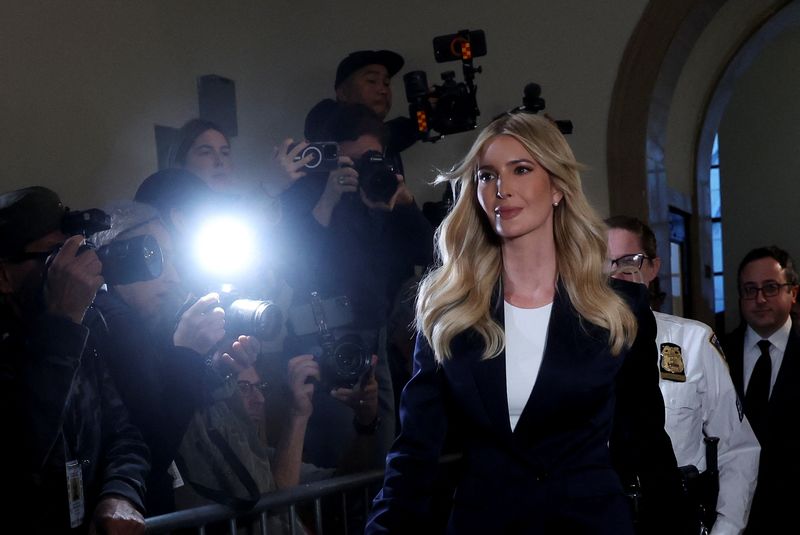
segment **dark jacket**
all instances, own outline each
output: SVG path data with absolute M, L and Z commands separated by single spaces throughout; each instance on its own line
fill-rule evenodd
M 552 308 L 543 360 L 534 389 L 513 433 L 509 425 L 504 355 L 481 361 L 483 345 L 477 333 L 468 330 L 455 338 L 451 345 L 454 357 L 437 366 L 432 350 L 421 335 L 417 343 L 414 375 L 403 393 L 401 409 L 401 433 L 388 457 L 384 487 L 376 498 L 366 533 L 414 533 L 426 526 L 429 495 L 448 425 L 461 426 L 463 459 L 448 528 L 449 533 L 561 533 L 621 534 L 633 532 L 631 513 L 617 471 L 640 474 L 643 484 L 656 492 L 664 474 L 670 479 L 677 465 L 664 427 L 664 410 L 653 360 L 656 327 L 643 286 L 615 283 L 634 311 L 640 325 L 634 346 L 617 357 L 610 354 L 605 330 L 581 320 L 571 304 L 563 285 L 559 285 Z M 502 323 L 502 298 L 494 306 L 494 316 Z
M 414 275 L 414 265 L 428 265 L 432 260 L 433 230 L 416 205 L 398 206 L 391 212 L 370 210 L 356 194 L 344 194 L 335 208 L 328 228 L 319 224 L 311 213 L 326 187 L 327 175 L 313 174 L 300 179 L 282 197 L 284 215 L 280 235 L 286 246 L 279 256 L 283 265 L 281 271 L 293 291 L 294 305 L 307 304 L 311 291 L 317 291 L 323 299 L 346 295 L 350 300 L 353 321 L 348 329 L 358 331 L 369 351 L 379 356 L 375 372 L 379 388 L 379 416 L 381 420 L 373 465 L 383 466 L 385 455 L 395 435 L 394 396 L 383 337 L 391 303 L 402 282 Z M 318 392 L 314 399 L 314 412 L 309 423 L 305 445 L 306 461 L 322 467 L 335 467 L 355 435 L 352 423 L 352 411 L 326 393 Z M 291 337 L 286 352 L 293 355 L 311 351 L 293 344 Z M 336 323 L 335 318 L 325 318 L 330 325 Z
M 128 414 L 107 371 L 102 354 L 96 350 L 98 338 L 103 336 L 102 318 L 91 307 L 82 326 L 64 319 L 43 314 L 30 325 L 22 325 L 6 316 L 2 322 L 0 348 L 0 405 L 6 426 L 0 453 L 5 460 L 4 483 L 8 491 L 2 502 L 2 516 L 9 521 L 22 518 L 30 533 L 57 533 L 69 531 L 69 522 L 65 462 L 75 460 L 80 462 L 86 504 L 83 531 L 87 529 L 95 506 L 101 498 L 110 495 L 124 496 L 143 512 L 144 482 L 149 469 L 147 448 L 139 432 L 129 421 Z
M 794 509 L 800 501 L 800 487 L 796 484 L 800 479 L 800 435 L 796 423 L 800 408 L 800 334 L 793 328 L 790 334 L 779 372 L 768 402 L 765 432 L 759 439 L 761 451 L 758 480 L 746 532 L 747 534 L 780 533 L 788 526 L 796 525 L 796 513 Z M 733 382 L 741 401 L 745 400 L 743 373 L 743 346 L 746 327 L 742 325 L 723 339 L 723 346 Z
M 167 471 L 175 457 L 184 434 L 195 411 L 210 401 L 209 391 L 222 383 L 222 379 L 206 363 L 205 357 L 190 349 L 173 346 L 168 328 L 163 335 L 149 331 L 136 312 L 112 293 L 103 291 L 98 293 L 95 303 L 105 317 L 110 335 L 108 346 L 103 348 L 110 373 L 116 384 L 121 398 L 128 409 L 132 421 L 140 430 L 150 450 L 152 468 L 147 483 L 147 508 L 150 516 L 174 511 L 174 498 L 172 488 L 172 478 Z
M 283 273 L 294 290 L 296 301 L 308 300 L 310 291 L 319 291 L 323 297 L 346 295 L 351 299 L 355 320 L 360 328 L 375 329 L 382 327 L 387 319 L 389 306 L 402 283 L 414 274 L 414 265 L 427 266 L 433 259 L 433 229 L 415 204 L 395 207 L 391 212 L 371 210 L 361 201 L 357 194 L 344 194 L 335 209 L 328 227 L 321 226 L 311 214 L 326 187 L 327 175 L 312 174 L 298 180 L 282 197 L 284 215 L 281 236 L 285 243 L 281 256 L 284 264 Z

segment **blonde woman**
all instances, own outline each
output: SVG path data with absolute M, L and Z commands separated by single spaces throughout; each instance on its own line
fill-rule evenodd
M 565 139 L 548 120 L 529 114 L 506 114 L 483 130 L 462 163 L 439 181 L 451 180 L 459 198 L 437 234 L 439 265 L 422 280 L 417 301 L 417 340 L 414 373 L 403 394 L 401 405 L 401 433 L 388 457 L 384 488 L 376 498 L 366 533 L 429 533 L 428 507 L 438 460 L 448 429 L 456 428 L 463 457 L 447 533 L 605 533 L 617 535 L 634 532 L 631 509 L 613 459 L 615 447 L 645 486 L 653 472 L 674 470 L 675 462 L 663 425 L 663 407 L 653 360 L 655 327 L 644 290 L 630 283 L 612 283 L 603 273 L 606 251 L 604 226 L 582 193 L 579 167 Z M 645 469 L 644 456 L 662 456 L 654 470 Z M 625 425 L 611 426 L 614 419 Z

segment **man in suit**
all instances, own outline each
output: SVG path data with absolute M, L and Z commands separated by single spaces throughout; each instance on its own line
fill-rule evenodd
M 757 488 L 746 534 L 779 533 L 779 526 L 791 525 L 797 521 L 793 509 L 800 499 L 800 488 L 796 484 L 800 476 L 800 458 L 796 455 L 800 448 L 800 437 L 795 424 L 800 405 L 800 337 L 792 328 L 790 311 L 797 298 L 798 288 L 798 275 L 793 261 L 787 252 L 775 246 L 752 249 L 740 263 L 738 274 L 739 299 L 743 323 L 727 336 L 723 344 L 734 384 L 744 404 L 744 410 L 762 447 Z

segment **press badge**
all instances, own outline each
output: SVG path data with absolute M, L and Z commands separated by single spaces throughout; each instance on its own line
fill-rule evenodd
M 83 524 L 85 512 L 85 506 L 81 466 L 78 460 L 75 460 L 66 462 L 67 493 L 70 517 L 70 527 L 75 528 Z
M 184 480 L 183 480 L 174 460 L 170 465 L 167 470 L 168 473 L 172 479 L 172 488 L 175 489 L 184 486 Z

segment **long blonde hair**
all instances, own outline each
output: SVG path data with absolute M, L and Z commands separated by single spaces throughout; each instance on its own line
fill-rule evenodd
M 604 223 L 589 204 L 582 190 L 578 164 L 566 140 L 549 120 L 536 115 L 519 113 L 503 115 L 482 131 L 464 159 L 449 172 L 438 177 L 436 183 L 450 181 L 457 196 L 456 203 L 435 234 L 439 265 L 427 274 L 420 285 L 416 306 L 418 330 L 426 337 L 439 361 L 452 357 L 449 344 L 457 334 L 472 328 L 484 341 L 483 358 L 493 358 L 503 351 L 505 344 L 503 329 L 491 315 L 492 294 L 502 275 L 501 242 L 490 226 L 477 200 L 476 172 L 478 159 L 489 142 L 498 135 L 508 135 L 520 142 L 540 165 L 548 171 L 555 188 L 564 195 L 553 215 L 553 228 L 558 272 L 569 299 L 581 318 L 609 331 L 609 348 L 614 356 L 633 343 L 637 329 L 635 317 L 622 299 L 610 288 L 607 275 L 603 271 L 607 249 Z

